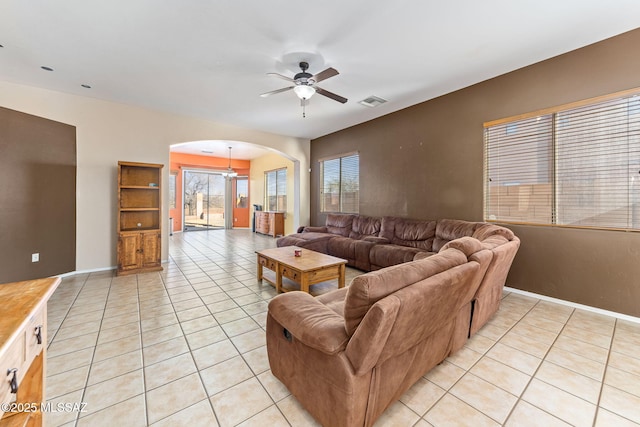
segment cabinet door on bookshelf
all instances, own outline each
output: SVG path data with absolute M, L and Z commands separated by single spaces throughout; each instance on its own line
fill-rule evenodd
M 123 233 L 119 235 L 118 250 L 118 270 L 123 271 L 133 270 L 139 268 L 139 261 L 140 235 L 137 233 Z
M 143 232 L 141 235 L 141 268 L 147 268 L 161 265 L 160 238 L 160 233 L 156 232 Z

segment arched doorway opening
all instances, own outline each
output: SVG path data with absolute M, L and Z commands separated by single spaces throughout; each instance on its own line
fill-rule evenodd
M 170 146 L 169 206 L 170 232 L 199 230 L 243 228 L 252 229 L 254 209 L 269 204 L 269 188 L 266 188 L 266 179 L 271 170 L 285 170 L 287 177 L 286 193 L 288 202 L 281 209 L 285 211 L 289 229 L 296 227 L 299 220 L 300 162 L 276 150 L 257 144 L 241 141 L 217 140 L 203 140 L 175 144 Z

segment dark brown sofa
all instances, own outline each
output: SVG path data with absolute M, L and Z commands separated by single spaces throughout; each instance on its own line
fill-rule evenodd
M 349 265 L 364 271 L 371 271 L 432 256 L 440 251 L 447 243 L 462 237 L 471 237 L 478 240 L 484 247 L 492 252 L 492 259 L 473 300 L 469 334 L 473 335 L 498 309 L 509 269 L 520 245 L 520 241 L 510 229 L 493 224 L 450 219 L 430 220 L 418 220 L 395 217 L 371 217 L 362 215 L 342 214 L 328 214 L 325 226 L 319 227 L 300 227 L 298 233 L 282 237 L 277 240 L 277 246 L 298 246 L 346 259 Z
M 267 350 L 272 373 L 281 380 L 306 409 L 324 426 L 371 426 L 380 415 L 424 374 L 462 346 L 467 339 L 470 304 L 494 255 L 476 239 L 465 237 L 446 244 L 439 253 L 426 258 L 370 272 L 354 278 L 350 285 L 315 298 L 304 292 L 291 292 L 276 296 L 269 304 L 267 319 Z

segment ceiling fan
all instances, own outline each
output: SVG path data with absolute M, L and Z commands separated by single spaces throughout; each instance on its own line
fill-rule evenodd
M 312 96 L 317 93 L 344 104 L 348 99 L 341 96 L 316 86 L 317 83 L 339 74 L 337 70 L 330 67 L 321 72 L 314 75 L 307 72 L 309 64 L 303 61 L 299 63 L 301 71 L 292 78 L 276 73 L 267 73 L 267 75 L 277 77 L 285 80 L 295 85 L 260 94 L 261 98 L 287 91 L 292 89 L 301 100 L 301 105 L 304 107 Z

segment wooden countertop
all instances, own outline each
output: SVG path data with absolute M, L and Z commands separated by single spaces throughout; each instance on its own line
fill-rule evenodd
M 56 277 L 52 278 L 38 279 L 12 283 L 0 284 L 0 356 L 8 346 L 12 343 L 19 331 L 21 331 L 29 319 L 30 314 L 34 312 L 39 306 L 46 303 L 56 289 L 62 279 Z

